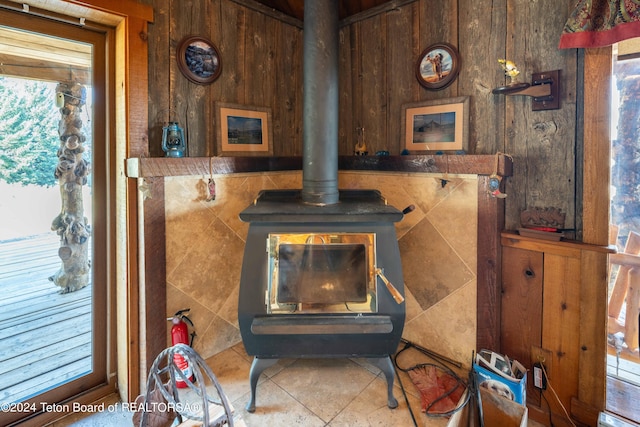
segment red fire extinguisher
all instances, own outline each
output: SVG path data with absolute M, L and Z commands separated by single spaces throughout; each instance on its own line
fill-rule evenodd
M 192 346 L 193 340 L 195 336 L 195 331 L 191 335 L 191 340 L 189 340 L 188 324 L 192 327 L 194 326 L 192 322 L 186 314 L 191 310 L 189 309 L 183 309 L 175 313 L 173 317 L 168 318 L 167 320 L 172 322 L 171 335 L 172 345 L 181 344 Z M 174 356 L 174 363 L 191 382 L 195 381 L 192 368 L 184 358 L 182 355 L 176 353 Z M 176 386 L 179 388 L 186 388 L 187 386 L 186 382 L 178 375 L 176 375 Z

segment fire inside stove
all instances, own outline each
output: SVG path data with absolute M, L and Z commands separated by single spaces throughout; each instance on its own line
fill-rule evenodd
M 269 278 L 266 299 L 267 313 L 272 314 L 339 313 L 368 313 L 377 312 L 375 255 L 375 233 L 300 233 L 292 234 L 270 233 L 268 238 L 269 268 Z

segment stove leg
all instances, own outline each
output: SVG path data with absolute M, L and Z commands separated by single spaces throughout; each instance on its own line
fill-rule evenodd
M 249 403 L 246 406 L 246 410 L 252 414 L 255 410 L 255 405 L 256 391 L 258 380 L 263 371 L 274 364 L 279 360 L 277 359 L 265 359 L 254 357 L 250 370 L 250 381 L 251 395 Z
M 388 408 L 394 409 L 398 407 L 398 403 L 397 399 L 393 396 L 393 386 L 394 382 L 395 374 L 394 366 L 390 356 L 379 358 L 370 358 L 371 362 L 383 372 L 387 381 L 388 397 Z

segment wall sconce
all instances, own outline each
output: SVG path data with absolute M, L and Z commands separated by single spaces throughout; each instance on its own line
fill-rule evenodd
M 519 95 L 532 97 L 532 111 L 560 109 L 560 70 L 555 70 L 538 73 L 532 73 L 532 83 L 514 83 L 509 85 L 496 88 L 492 90 L 492 94 L 500 94 L 508 96 L 512 96 Z
M 179 126 L 177 122 L 169 122 L 168 126 L 163 127 L 162 150 L 166 152 L 166 157 L 185 157 L 186 145 L 183 129 Z

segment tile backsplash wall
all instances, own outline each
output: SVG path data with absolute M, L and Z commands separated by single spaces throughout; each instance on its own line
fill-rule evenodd
M 361 172 L 339 172 L 339 189 L 378 189 L 390 204 L 401 210 L 410 205 L 416 206 L 396 227 L 403 265 L 407 314 L 403 337 L 432 351 L 458 361 L 469 368 L 476 338 L 477 180 L 476 175 L 451 175 Z M 262 189 L 302 188 L 302 173 L 288 172 L 215 176 L 216 199 L 207 202 L 207 177 L 165 177 L 167 265 L 167 317 L 181 309 L 191 308 L 190 316 L 197 334 L 193 346 L 205 359 L 242 341 L 237 321 L 237 302 L 244 245 L 249 225 L 239 220 L 238 214 L 248 206 Z

